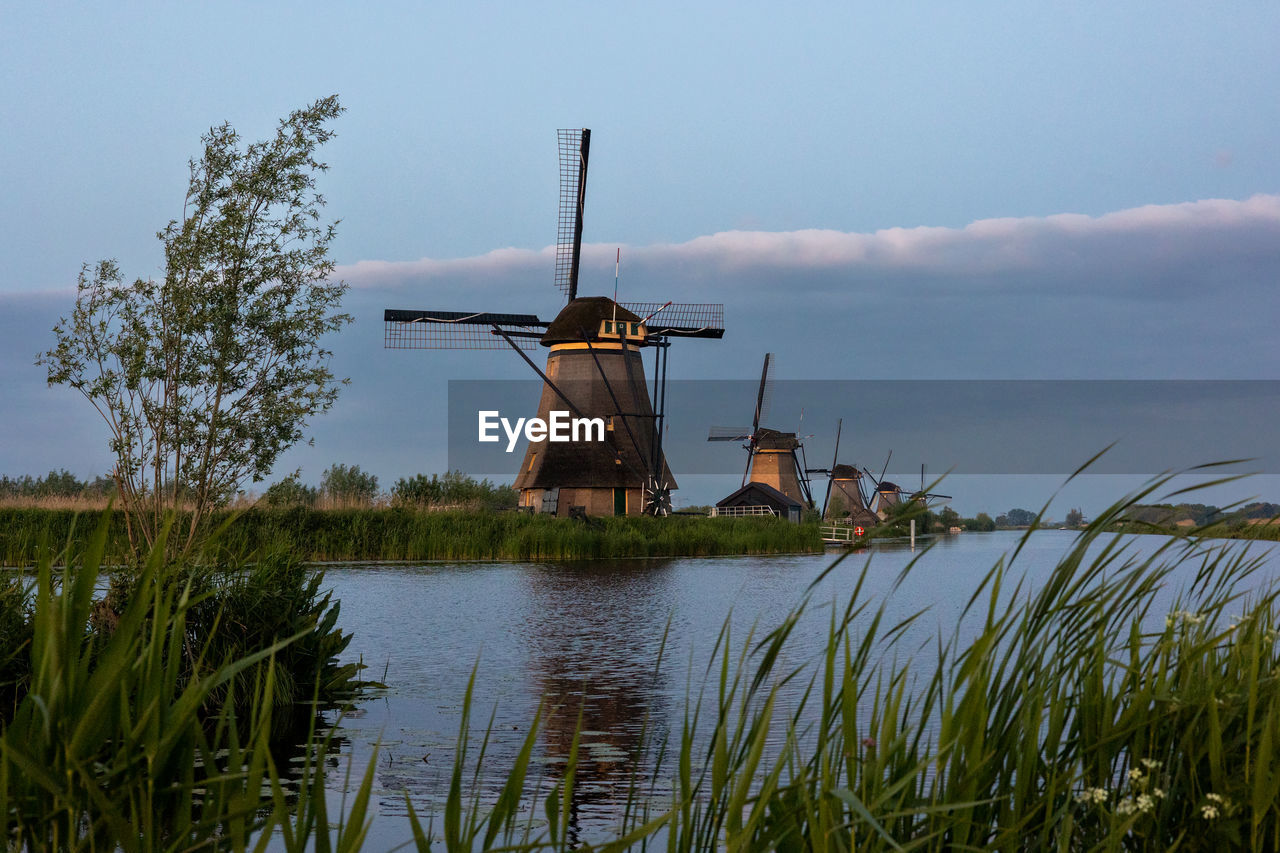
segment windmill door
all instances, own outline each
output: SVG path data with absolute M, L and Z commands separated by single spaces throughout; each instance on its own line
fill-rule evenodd
M 618 516 L 626 515 L 627 510 L 626 503 L 626 489 L 623 487 L 615 487 L 613 491 L 614 505 L 614 514 Z
M 560 489 L 558 488 L 547 489 L 542 496 L 542 512 L 546 514 L 550 514 L 554 515 L 558 514 L 559 504 L 559 495 Z

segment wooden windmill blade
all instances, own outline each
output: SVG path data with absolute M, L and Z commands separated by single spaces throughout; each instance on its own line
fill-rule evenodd
M 771 371 L 774 360 L 774 353 L 766 353 L 764 360 L 759 388 L 757 397 L 752 429 L 753 434 L 758 432 L 760 423 L 767 419 L 771 402 L 773 387 L 773 382 Z
M 859 477 L 859 490 L 860 494 L 864 494 L 864 501 L 867 507 L 873 509 L 879 483 L 873 473 L 864 466 L 861 471 L 869 481 L 866 493 L 864 493 L 861 480 Z
M 722 338 L 724 333 L 723 304 L 709 303 L 685 303 L 619 302 L 619 306 L 631 311 L 643 319 L 650 338 L 675 337 Z
M 534 349 L 548 324 L 534 315 L 487 312 L 474 312 L 385 309 L 384 314 L 384 349 L 506 349 L 510 345 L 496 330 L 504 331 L 512 342 L 523 349 Z
M 587 174 L 591 134 L 590 129 L 560 129 L 558 133 L 559 158 L 561 182 L 560 186 L 555 277 L 555 284 L 570 302 L 577 298 Z
M 799 457 L 796 461 L 797 475 L 808 506 L 811 510 L 814 506 L 810 480 L 808 476 L 807 457 L 804 447 L 804 439 L 815 437 L 811 435 L 802 435 L 802 429 L 804 410 L 802 406 L 796 433 L 798 444 Z M 793 450 L 793 460 L 796 454 Z
M 827 472 L 828 480 L 826 492 L 823 505 L 821 518 L 825 519 L 835 474 L 835 469 L 838 461 L 839 453 L 839 446 L 842 429 L 842 418 L 838 419 L 837 432 L 835 440 L 835 448 L 831 468 Z
M 730 441 L 741 442 L 750 441 L 752 434 L 752 430 L 748 427 L 734 427 L 712 426 L 709 431 L 707 441 Z
M 796 470 L 797 479 L 800 485 L 807 506 L 811 509 L 814 507 L 810 481 L 807 475 L 806 462 L 804 456 L 803 443 L 798 448 L 800 456 L 796 458 L 796 451 L 792 451 L 792 457 Z

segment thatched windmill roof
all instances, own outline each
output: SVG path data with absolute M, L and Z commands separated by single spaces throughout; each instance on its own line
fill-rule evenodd
M 638 322 L 642 319 L 607 297 L 580 297 L 570 302 L 549 325 L 539 342 L 544 346 L 565 343 L 579 343 L 584 341 L 583 332 L 587 335 L 585 340 L 596 341 L 599 336 L 601 321 L 614 320 L 626 322 Z
M 765 450 L 792 451 L 800 448 L 800 442 L 794 433 L 785 433 L 767 428 L 759 428 L 756 433 L 755 451 Z

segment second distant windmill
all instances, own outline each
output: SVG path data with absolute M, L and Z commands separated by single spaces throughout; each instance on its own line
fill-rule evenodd
M 769 352 L 764 358 L 760 381 L 755 398 L 754 414 L 751 427 L 712 427 L 708 436 L 708 442 L 741 442 L 748 455 L 742 482 L 744 488 L 749 481 L 770 486 L 788 497 L 809 507 L 814 506 L 809 480 L 800 456 L 803 452 L 803 444 L 797 433 L 780 431 L 760 426 L 768 416 L 773 388 L 772 370 L 775 356 Z

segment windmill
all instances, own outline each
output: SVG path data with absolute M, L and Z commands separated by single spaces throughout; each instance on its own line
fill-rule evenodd
M 868 497 L 863 491 L 863 473 L 854 465 L 838 463 L 843 419 L 839 418 L 831 467 L 806 469 L 807 474 L 827 475 L 828 481 L 821 518 L 857 526 L 872 527 L 879 523 L 880 518 L 868 508 Z
M 555 277 L 555 285 L 566 298 L 566 305 L 549 322 L 529 313 L 387 309 L 384 313 L 384 347 L 395 349 L 510 349 L 518 353 L 543 382 L 537 417 L 549 423 L 551 412 L 567 410 L 576 418 L 600 418 L 608 425 L 604 441 L 530 442 L 514 485 L 522 506 L 566 516 L 579 506 L 589 515 L 634 514 L 668 515 L 674 482 L 661 448 L 665 421 L 665 387 L 669 347 L 675 338 L 722 338 L 724 330 L 722 304 L 620 303 L 604 296 L 580 297 L 578 292 L 584 211 L 591 131 L 559 130 L 558 145 L 561 178 Z M 646 381 L 641 353 L 648 348 L 654 352 L 652 391 Z M 544 371 L 527 352 L 537 344 L 549 349 Z
M 748 456 L 742 483 L 757 482 L 770 486 L 790 498 L 812 507 L 813 501 L 806 469 L 798 453 L 803 455 L 803 444 L 797 433 L 784 432 L 760 426 L 761 422 L 767 418 L 772 390 L 771 371 L 774 357 L 772 353 L 765 354 L 751 428 L 711 427 L 707 441 L 716 442 L 735 441 L 742 442 Z
M 918 492 L 910 493 L 906 492 L 897 484 L 884 479 L 892 454 L 891 449 L 879 478 L 875 478 L 867 469 L 862 470 L 873 482 L 876 515 L 882 520 L 886 518 L 893 507 L 909 501 L 915 502 L 926 508 L 930 500 L 949 500 L 952 496 L 925 492 L 925 465 L 921 465 L 921 486 Z

